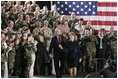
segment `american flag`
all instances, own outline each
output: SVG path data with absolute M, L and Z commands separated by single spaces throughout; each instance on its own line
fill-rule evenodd
M 116 31 L 117 29 L 117 2 L 106 2 L 90 1 L 54 1 L 51 3 L 56 4 L 58 12 L 62 15 L 66 15 L 70 17 L 70 14 L 73 12 L 75 12 L 78 18 L 79 20 L 79 18 L 83 18 L 85 21 L 84 23 L 85 25 L 88 20 L 91 21 L 92 25 L 96 30 L 101 30 L 99 29 L 103 28 L 108 31 L 109 31 L 111 30 L 111 26 L 113 30 Z

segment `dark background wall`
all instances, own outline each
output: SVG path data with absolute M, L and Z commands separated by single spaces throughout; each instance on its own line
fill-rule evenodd
M 50 11 L 51 7 L 51 1 L 36 1 L 36 2 L 40 7 L 42 10 L 43 6 L 45 6 L 46 5 Z

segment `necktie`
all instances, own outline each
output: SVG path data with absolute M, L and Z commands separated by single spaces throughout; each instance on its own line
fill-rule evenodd
M 58 42 L 61 43 L 61 36 L 58 36 Z
M 103 37 L 100 37 L 100 49 L 103 49 L 102 45 L 102 41 Z

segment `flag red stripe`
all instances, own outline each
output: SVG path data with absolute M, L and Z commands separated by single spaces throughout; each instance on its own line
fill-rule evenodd
M 117 2 L 98 2 L 98 6 L 100 7 L 104 7 L 102 6 L 107 7 L 117 7 Z
M 95 21 L 91 21 L 92 25 L 97 25 L 110 26 L 117 26 L 117 22 L 115 21 L 97 21 L 93 20 Z M 84 25 L 88 24 L 87 23 L 87 21 L 84 21 Z
M 101 16 L 117 16 L 117 12 L 104 12 L 100 11 L 96 13 L 98 14 L 96 15 Z

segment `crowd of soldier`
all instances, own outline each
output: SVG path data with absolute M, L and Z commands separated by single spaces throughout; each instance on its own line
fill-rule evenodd
M 81 53 L 80 61 L 77 66 L 78 70 L 79 73 L 83 72 L 84 73 L 89 73 L 96 70 L 95 67 L 95 63 L 97 63 L 97 71 L 100 71 L 104 66 L 105 61 L 108 60 L 116 60 L 117 58 L 117 34 L 111 30 L 111 32 L 105 32 L 105 29 L 102 29 L 97 33 L 93 27 L 90 21 L 88 21 L 86 25 L 83 25 L 84 19 L 82 18 L 77 18 L 74 12 L 71 13 L 71 17 L 70 19 L 65 15 L 60 15 L 56 8 L 56 5 L 53 5 L 51 10 L 49 11 L 47 6 L 44 6 L 41 10 L 39 5 L 37 5 L 35 1 L 28 1 L 24 2 L 16 1 L 2 1 L 1 14 L 1 73 L 2 77 L 16 76 L 21 77 L 33 77 L 33 74 L 38 75 L 48 75 L 55 74 L 54 65 L 54 61 L 49 55 L 49 50 L 51 39 L 55 34 L 55 32 L 54 34 L 56 28 L 60 29 L 61 33 L 64 38 L 66 43 L 69 39 L 69 33 L 71 32 L 75 33 L 75 39 L 80 47 Z M 68 67 L 65 62 L 65 68 L 63 72 L 64 74 L 68 74 L 69 72 Z M 66 47 L 65 50 L 65 59 L 67 55 Z

